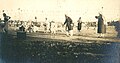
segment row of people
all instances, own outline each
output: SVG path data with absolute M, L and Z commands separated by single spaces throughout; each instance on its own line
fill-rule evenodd
M 102 14 L 99 13 L 99 16 L 95 16 L 96 19 L 98 19 L 98 30 L 97 31 L 100 35 L 100 37 L 105 34 L 103 33 L 106 33 L 106 27 L 104 23 L 104 19 Z M 72 20 L 69 16 L 65 15 L 65 20 L 64 25 L 66 25 L 65 29 L 67 33 L 67 36 L 70 36 L 68 35 L 73 36 L 73 27 L 74 25 Z M 52 23 L 51 21 L 49 25 L 45 25 L 44 29 L 45 28 L 44 32 L 45 30 L 45 32 L 50 31 L 52 33 L 56 33 L 55 30 L 55 26 L 56 26 L 54 22 L 52 20 Z M 3 25 L 4 30 L 8 30 L 6 29 L 4 29 L 8 27 L 5 27 L 7 22 L 10 18 L 11 17 L 9 17 L 4 13 L 3 12 L 4 22 L 3 20 L 4 24 L 4 27 Z M 77 22 L 78 22 L 78 27 L 77 28 L 79 32 L 80 32 L 82 25 L 81 17 L 80 17 Z M 32 26 L 29 26 L 28 29 L 31 29 Z M 47 22 L 47 17 L 46 20 Z
M 104 23 L 104 19 L 102 15 L 102 14 L 99 13 L 99 16 L 95 16 L 96 19 L 98 19 L 98 26 L 97 30 L 98 28 L 97 32 L 99 35 L 99 37 L 103 37 L 106 32 L 106 25 Z M 73 36 L 73 30 L 74 24 L 72 20 L 69 16 L 65 15 L 65 21 L 63 25 L 66 25 L 65 28 L 67 36 Z M 47 22 L 47 17 L 46 19 L 46 23 L 44 25 L 44 32 L 47 33 L 47 32 L 56 33 L 56 27 L 57 29 L 55 22 L 54 21 L 50 22 Z M 80 32 L 82 27 L 82 23 L 81 18 L 80 16 L 78 20 L 77 23 L 78 21 L 77 28 L 78 32 Z M 32 28 L 31 27 L 27 28 L 32 30 Z
M 106 25 L 104 16 L 100 13 L 99 12 L 99 16 L 95 16 L 96 19 L 98 19 L 98 25 L 97 29 L 98 37 L 104 37 L 104 35 L 106 32 Z M 73 36 L 73 22 L 71 18 L 69 16 L 65 15 L 65 20 L 64 25 L 66 25 L 66 31 L 67 33 L 66 32 L 67 36 Z M 78 27 L 77 28 L 80 33 L 80 31 L 82 26 L 81 23 L 82 25 L 81 16 L 78 21 Z

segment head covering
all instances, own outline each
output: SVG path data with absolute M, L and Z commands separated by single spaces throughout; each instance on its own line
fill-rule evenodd
M 6 16 L 6 13 L 3 13 L 3 16 Z
M 81 19 L 81 17 L 78 18 Z

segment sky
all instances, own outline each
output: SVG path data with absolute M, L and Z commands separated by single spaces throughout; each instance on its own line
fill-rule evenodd
M 2 17 L 2 10 L 6 10 L 4 11 L 8 14 L 7 15 L 11 16 L 14 21 L 14 19 L 27 20 L 35 20 L 34 17 L 36 16 L 38 21 L 44 21 L 46 17 L 47 19 L 48 17 L 49 21 L 59 21 L 63 22 L 65 21 L 65 17 L 64 15 L 66 14 L 72 18 L 74 22 L 78 20 L 79 17 L 83 18 L 82 19 L 82 21 L 95 21 L 97 20 L 93 17 L 97 15 L 98 15 L 99 12 L 103 12 L 101 13 L 105 16 L 106 20 L 106 21 L 117 20 L 120 18 L 120 0 L 0 0 L 0 15 L 1 15 L 0 17 Z

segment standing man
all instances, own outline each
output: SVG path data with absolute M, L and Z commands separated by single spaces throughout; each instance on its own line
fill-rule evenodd
M 73 36 L 73 26 L 72 19 L 66 15 L 65 14 L 65 19 L 64 26 L 66 23 L 66 26 L 67 36 L 70 36 L 68 35 Z
M 50 24 L 50 30 L 51 34 L 54 34 L 55 36 L 56 32 L 56 23 L 53 21 L 51 21 Z
M 77 29 L 79 33 L 81 30 L 82 24 L 81 17 L 79 17 L 78 22 L 77 20 L 78 24 Z
M 50 23 L 46 17 L 45 19 L 46 27 L 46 31 L 47 33 L 50 32 Z
M 4 25 L 3 29 L 7 34 L 8 30 L 8 20 L 12 17 L 7 16 L 6 13 L 3 13 L 4 21 Z
M 104 35 L 106 32 L 106 26 L 104 21 L 105 21 L 102 14 L 100 13 L 99 12 L 99 16 L 95 16 L 96 19 L 98 19 L 98 26 L 97 33 L 99 33 L 99 36 L 97 37 L 104 37 Z

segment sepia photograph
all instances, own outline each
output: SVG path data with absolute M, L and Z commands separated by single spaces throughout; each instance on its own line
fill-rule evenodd
M 0 63 L 120 63 L 120 0 L 0 0 Z

